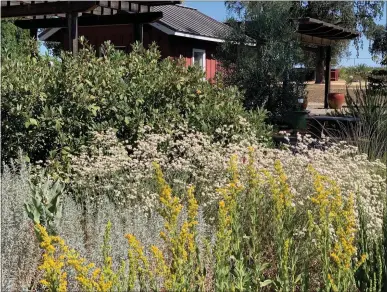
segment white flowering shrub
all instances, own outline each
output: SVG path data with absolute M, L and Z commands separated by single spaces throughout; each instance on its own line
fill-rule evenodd
M 279 159 L 289 177 L 289 182 L 296 196 L 295 204 L 303 205 L 309 197 L 313 186 L 311 177 L 306 168 L 311 164 L 317 171 L 336 181 L 346 196 L 352 193 L 360 200 L 369 217 L 369 228 L 374 230 L 381 227 L 383 205 L 382 200 L 386 193 L 386 166 L 379 161 L 369 161 L 366 156 L 357 154 L 357 149 L 343 142 L 331 143 L 328 139 L 318 142 L 308 136 L 300 137 L 296 146 L 279 149 L 271 149 L 263 146 L 254 138 L 234 137 L 234 140 L 213 142 L 213 137 L 190 130 L 183 125 L 173 131 L 163 134 L 155 134 L 149 126 L 142 129 L 141 138 L 132 146 L 127 146 L 117 141 L 114 131 L 110 130 L 105 133 L 96 133 L 93 145 L 88 148 L 84 148 L 80 156 L 72 157 L 71 187 L 78 194 L 86 195 L 89 199 L 102 202 L 106 195 L 119 206 L 133 206 L 146 212 L 153 210 L 157 203 L 157 195 L 153 175 L 153 162 L 157 162 L 163 169 L 166 177 L 176 191 L 183 190 L 188 183 L 196 186 L 196 196 L 204 209 L 208 219 L 212 219 L 218 197 L 217 188 L 225 183 L 227 164 L 232 154 L 237 154 L 241 162 L 242 172 L 247 159 L 249 146 L 255 147 L 255 161 L 257 169 L 267 169 L 273 172 L 273 160 Z M 219 132 L 228 130 L 219 128 Z

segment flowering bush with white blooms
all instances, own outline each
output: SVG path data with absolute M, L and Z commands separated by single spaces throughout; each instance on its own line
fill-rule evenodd
M 157 162 L 165 172 L 165 176 L 178 193 L 188 184 L 196 185 L 196 197 L 205 209 L 208 218 L 212 219 L 213 211 L 219 198 L 217 190 L 227 179 L 227 165 L 231 155 L 236 154 L 240 161 L 242 177 L 246 164 L 249 146 L 254 148 L 254 161 L 256 169 L 266 169 L 273 172 L 273 160 L 280 160 L 288 177 L 290 186 L 295 195 L 293 203 L 303 205 L 312 193 L 313 184 L 311 175 L 307 170 L 309 164 L 320 173 L 335 181 L 346 196 L 352 194 L 359 200 L 369 218 L 368 223 L 371 230 L 379 229 L 382 224 L 383 200 L 386 193 L 386 166 L 379 161 L 368 161 L 366 155 L 359 155 L 356 148 L 343 143 L 332 143 L 328 139 L 318 142 L 309 136 L 299 137 L 298 145 L 277 149 L 265 148 L 255 138 L 243 139 L 236 136 L 234 141 L 214 141 L 214 137 L 190 130 L 184 126 L 179 126 L 174 130 L 164 134 L 155 134 L 150 127 L 143 127 L 140 139 L 131 147 L 118 142 L 113 129 L 103 133 L 96 133 L 93 145 L 83 149 L 80 156 L 72 157 L 72 188 L 80 194 L 86 195 L 97 202 L 107 195 L 119 206 L 133 206 L 147 212 L 155 208 L 157 201 L 157 190 L 153 177 L 153 162 Z

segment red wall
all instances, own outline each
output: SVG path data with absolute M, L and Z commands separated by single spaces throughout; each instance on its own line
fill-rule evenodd
M 155 28 L 146 24 L 143 31 L 143 41 L 145 48 L 153 42 L 156 42 L 163 58 L 170 57 L 178 58 L 180 55 L 186 59 L 187 66 L 192 65 L 192 58 L 193 48 L 205 50 L 206 52 L 206 78 L 209 80 L 215 77 L 217 62 L 213 56 L 216 50 L 217 43 L 195 39 L 172 36 L 166 34 Z M 100 47 L 103 42 L 109 40 L 116 46 L 126 46 L 128 53 L 131 49 L 131 45 L 134 41 L 133 25 L 116 25 L 114 26 L 80 27 L 79 28 L 79 36 L 84 36 L 96 49 Z M 62 35 L 65 48 L 68 46 L 67 32 Z
M 181 56 L 185 57 L 187 66 L 192 65 L 192 56 L 194 48 L 198 49 L 205 50 L 206 56 L 206 78 L 209 80 L 215 77 L 216 70 L 217 66 L 217 62 L 213 56 L 215 54 L 216 50 L 217 43 L 187 38 L 172 36 L 171 39 L 170 45 L 172 48 L 172 54 L 177 57 Z

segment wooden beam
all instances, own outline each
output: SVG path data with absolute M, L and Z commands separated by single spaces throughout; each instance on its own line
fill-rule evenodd
M 312 25 L 299 25 L 297 32 L 301 33 L 314 31 L 318 30 L 325 27 L 324 26 L 323 24 L 318 24 L 314 25 L 314 24 Z
M 319 46 L 329 46 L 335 43 L 335 41 L 328 39 L 317 37 L 307 35 L 303 34 L 299 34 L 299 38 L 300 42 L 307 44 L 311 44 Z
M 331 28 L 320 28 L 322 29 L 311 31 L 297 31 L 300 33 L 309 35 L 314 36 L 323 36 L 330 35 L 330 33 L 335 31 L 335 29 Z
M 306 45 L 301 45 L 302 50 L 309 52 L 311 52 L 317 54 L 319 49 L 317 46 L 317 48 L 315 47 L 310 47 Z
M 11 6 L 3 6 L 1 10 L 1 18 L 17 17 L 21 17 L 41 15 L 66 13 L 79 12 L 84 12 L 92 9 L 96 7 L 96 1 L 56 1 L 54 2 L 43 3 L 33 4 L 17 5 Z
M 173 5 L 177 4 L 181 4 L 183 2 L 181 1 L 129 1 L 133 3 L 138 3 L 143 5 L 156 6 Z
M 106 15 L 102 16 L 94 15 L 86 16 L 84 15 L 78 18 L 78 26 L 100 26 L 117 25 L 121 25 L 133 23 L 148 23 L 156 21 L 163 17 L 163 12 L 150 12 L 148 13 L 124 14 Z M 65 18 L 51 18 L 47 19 L 18 20 L 13 23 L 19 27 L 25 29 L 50 28 L 54 28 L 67 27 L 67 22 Z
M 325 89 L 324 104 L 324 108 L 327 109 L 328 109 L 328 96 L 330 92 L 330 86 L 331 80 L 330 82 L 331 66 L 331 46 L 327 46 L 329 47 L 326 47 L 326 51 L 325 68 Z
M 69 47 L 74 56 L 76 56 L 78 52 L 78 15 L 77 11 L 72 13 L 68 13 L 67 15 L 68 27 Z

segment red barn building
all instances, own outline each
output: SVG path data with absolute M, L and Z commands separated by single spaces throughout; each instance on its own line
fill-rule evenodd
M 151 6 L 151 12 L 162 12 L 163 17 L 154 22 L 141 25 L 141 36 L 144 46 L 146 47 L 153 42 L 156 42 L 163 57 L 185 57 L 187 66 L 196 64 L 202 67 L 208 80 L 214 78 L 217 70 L 217 62 L 214 57 L 217 45 L 224 41 L 224 37 L 230 30 L 229 26 L 214 19 L 202 13 L 195 9 L 180 5 Z M 136 38 L 135 34 L 136 30 L 133 24 L 126 24 L 124 25 L 88 26 L 83 26 L 79 27 L 79 36 L 83 36 L 98 50 L 103 42 L 110 40 L 116 48 L 129 52 Z M 40 40 L 45 41 L 57 41 L 62 43 L 67 48 L 68 44 L 67 28 L 51 28 L 43 31 L 39 36 Z

